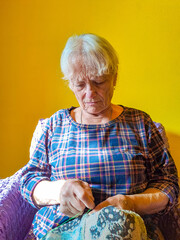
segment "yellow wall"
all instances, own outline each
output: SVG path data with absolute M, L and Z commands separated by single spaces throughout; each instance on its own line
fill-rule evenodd
M 0 78 L 1 84 L 0 91 L 1 114 L 0 123 L 1 129 L 0 140 L 1 162 L 0 177 L 5 177 L 14 173 L 28 161 L 28 151 L 32 134 L 39 118 L 49 117 L 58 109 L 77 104 L 73 95 L 61 80 L 62 76 L 59 67 L 60 54 L 68 37 L 75 33 L 92 32 L 103 36 L 111 42 L 119 54 L 121 64 L 119 74 L 119 81 L 114 97 L 113 102 L 141 109 L 148 112 L 154 120 L 163 123 L 170 137 L 170 145 L 177 147 L 173 151 L 176 157 L 180 157 L 177 141 L 180 137 L 180 96 L 179 92 L 180 86 L 179 80 L 180 70 L 180 0 L 174 0 L 65 0 L 30 0 L 0 0 L 0 22 L 1 26 L 0 47 Z M 179 159 L 175 159 L 178 165 Z

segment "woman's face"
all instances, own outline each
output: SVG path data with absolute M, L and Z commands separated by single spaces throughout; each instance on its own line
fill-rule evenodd
M 99 114 L 109 108 L 113 94 L 115 83 L 116 85 L 116 76 L 108 75 L 104 75 L 102 76 L 94 77 L 90 79 L 87 77 L 77 80 L 72 80 L 72 89 L 78 101 L 81 108 L 85 111 L 90 114 Z

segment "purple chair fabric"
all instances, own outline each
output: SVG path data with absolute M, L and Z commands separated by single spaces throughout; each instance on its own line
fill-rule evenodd
M 12 176 L 5 179 L 0 179 L 0 240 L 34 240 L 36 239 L 32 231 L 32 226 L 31 228 L 33 218 L 37 210 L 30 205 L 29 203 L 24 200 L 19 191 L 19 187 L 22 170 L 21 169 Z M 159 226 L 164 236 L 165 240 L 180 240 L 180 198 L 178 205 L 167 214 L 162 216 L 159 223 Z M 30 152 L 30 156 L 34 149 L 34 145 L 35 145 L 39 137 L 45 122 L 41 119 L 34 133 L 33 137 Z M 155 123 L 165 141 L 168 147 L 168 144 L 164 129 L 161 124 Z
M 1 179 L 0 182 L 0 240 L 24 240 L 31 227 L 33 218 L 36 212 L 36 209 L 32 207 L 29 203 L 24 200 L 19 191 L 19 184 L 22 170 L 20 169 L 19 171 L 12 176 L 5 179 Z M 28 238 L 32 240 L 34 238 Z

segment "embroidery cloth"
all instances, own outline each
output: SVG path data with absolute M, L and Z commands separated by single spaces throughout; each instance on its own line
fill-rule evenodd
M 112 206 L 107 206 L 109 207 L 104 208 L 98 212 L 91 215 L 87 214 L 70 221 L 50 231 L 42 240 L 96 240 L 94 239 L 101 240 L 126 240 L 124 239 L 131 240 L 137 240 L 139 239 L 144 240 L 148 240 L 145 226 L 143 221 L 141 217 L 133 212 L 130 211 L 120 210 Z

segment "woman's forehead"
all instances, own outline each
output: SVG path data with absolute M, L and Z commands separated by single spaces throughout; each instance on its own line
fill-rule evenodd
M 107 80 L 111 78 L 110 75 L 105 74 L 98 76 L 100 75 L 92 74 L 88 74 L 90 75 L 84 74 L 86 75 L 82 74 L 84 75 L 79 74 L 79 75 L 74 76 L 72 79 L 73 82 L 77 82 L 88 81 L 98 81 Z

